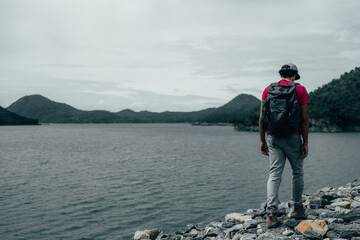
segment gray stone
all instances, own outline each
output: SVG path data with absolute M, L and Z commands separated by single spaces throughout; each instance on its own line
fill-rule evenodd
M 353 221 L 359 218 L 360 218 L 360 212 L 359 208 L 351 209 L 352 210 L 342 208 L 340 207 L 336 207 L 335 211 L 324 210 L 324 211 L 320 213 L 320 218 L 324 219 L 331 218 L 341 218 L 345 220 L 346 221 Z
M 331 239 L 334 239 L 339 238 L 340 234 L 336 232 L 331 230 L 332 231 L 328 231 L 326 234 L 326 238 L 327 237 Z
M 329 227 L 330 229 L 338 234 L 338 237 L 347 238 L 356 237 L 360 236 L 360 224 L 355 223 L 349 224 L 343 224 L 333 223 L 329 225 Z
M 226 222 L 222 224 L 221 227 L 224 228 L 231 228 L 237 224 L 234 222 Z
M 327 218 L 329 219 L 325 219 L 328 224 L 337 223 L 342 223 L 345 221 L 343 219 L 339 218 Z
M 136 231 L 134 235 L 133 240 L 147 239 L 154 240 L 162 233 L 160 230 L 156 229 L 152 230 L 148 230 L 140 231 Z
M 294 231 L 290 230 L 288 230 L 288 229 L 284 231 L 283 234 L 283 235 L 288 236 L 294 235 Z
M 207 227 L 204 232 L 205 236 L 215 236 L 219 235 L 220 231 L 220 229 L 215 227 Z
M 331 206 L 340 207 L 349 209 L 352 202 L 351 200 L 346 200 L 342 199 L 341 201 L 336 201 L 337 199 L 334 201 L 336 202 L 331 203 Z
M 262 223 L 266 220 L 261 219 L 261 220 L 250 219 L 252 220 L 249 220 L 245 221 L 244 225 L 243 223 L 243 226 L 245 229 L 256 228 L 258 224 Z
M 244 235 L 240 233 L 236 233 L 232 238 L 234 240 L 240 240 L 243 236 Z
M 298 220 L 291 218 L 286 220 L 283 222 L 286 226 L 287 226 L 291 228 L 293 228 L 297 226 L 301 221 L 302 220 Z
M 184 234 L 184 237 L 189 237 L 193 238 L 199 235 L 198 229 L 197 231 L 195 228 L 191 230 L 191 231 Z
M 360 178 L 355 180 L 351 183 L 350 184 L 351 187 L 355 187 L 360 186 Z
M 358 201 L 353 201 L 350 206 L 351 209 L 355 208 L 359 208 L 360 206 L 360 202 Z
M 242 223 L 249 219 L 252 219 L 251 215 L 247 215 L 240 213 L 230 213 L 225 216 L 225 222 L 234 221 L 238 224 Z
M 323 237 L 320 233 L 310 230 L 306 231 L 305 231 L 303 235 L 308 238 L 311 239 L 318 240 L 322 240 L 323 238 Z
M 323 207 L 326 209 L 330 209 L 329 210 L 335 211 L 336 206 L 331 205 L 327 205 Z
M 308 207 L 306 208 L 315 209 L 323 208 L 325 204 L 325 202 L 323 198 L 315 195 L 313 196 L 309 196 L 306 201 L 305 204 Z
M 325 187 L 319 190 L 322 192 L 328 192 L 332 189 L 329 187 Z
M 150 236 L 147 232 L 143 231 L 136 231 L 132 239 L 135 240 L 146 239 L 150 239 Z
M 240 240 L 256 240 L 257 239 L 257 235 L 255 234 L 251 234 L 247 233 L 243 235 Z

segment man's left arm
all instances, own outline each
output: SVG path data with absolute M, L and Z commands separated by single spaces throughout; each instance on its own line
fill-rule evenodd
M 301 132 L 303 140 L 303 143 L 301 147 L 302 159 L 305 159 L 308 155 L 308 139 L 309 123 L 307 109 L 307 104 L 303 104 L 302 106 L 301 104 Z

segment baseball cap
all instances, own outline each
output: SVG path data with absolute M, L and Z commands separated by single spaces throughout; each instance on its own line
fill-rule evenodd
M 300 79 L 300 75 L 298 73 L 298 69 L 296 65 L 292 63 L 288 63 L 288 64 L 283 65 L 281 69 L 280 68 L 280 72 L 282 70 L 292 70 L 296 71 L 296 76 L 295 80 L 296 80 Z

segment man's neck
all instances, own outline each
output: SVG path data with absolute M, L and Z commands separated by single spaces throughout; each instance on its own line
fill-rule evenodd
M 292 78 L 286 78 L 282 77 L 282 80 L 287 81 L 291 81 L 292 82 L 293 81 Z

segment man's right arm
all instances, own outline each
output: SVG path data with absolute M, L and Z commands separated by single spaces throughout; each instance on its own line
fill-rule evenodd
M 305 159 L 308 155 L 308 137 L 309 125 L 307 109 L 307 104 L 303 104 L 302 106 L 301 104 L 301 132 L 303 140 L 303 144 L 301 148 L 302 155 L 302 159 Z

